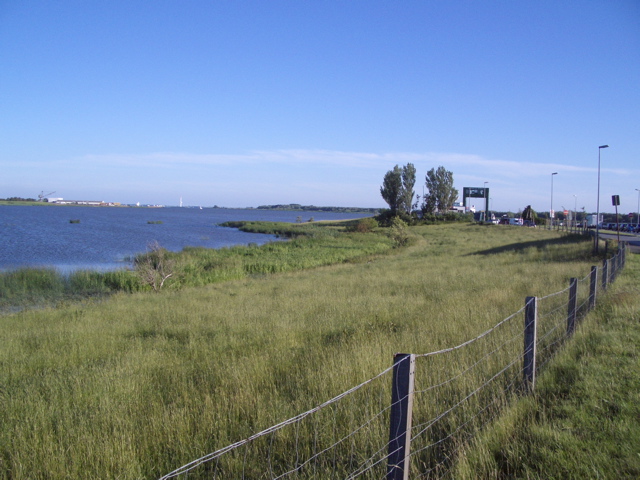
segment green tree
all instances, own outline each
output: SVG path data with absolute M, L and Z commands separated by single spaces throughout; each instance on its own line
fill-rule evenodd
M 411 214 L 413 205 L 414 189 L 416 178 L 416 171 L 415 167 L 412 163 L 408 163 L 402 170 L 402 190 L 401 207 L 407 214 Z
M 529 205 L 523 210 L 521 218 L 526 221 L 533 222 L 531 223 L 536 224 L 538 219 L 536 212 L 532 209 L 530 205 Z
M 383 180 L 383 184 L 380 189 L 381 196 L 389 206 L 392 215 L 396 215 L 399 213 L 411 213 L 416 175 L 416 170 L 413 164 L 409 163 L 402 168 L 398 165 L 386 173 Z
M 397 164 L 393 170 L 388 171 L 385 175 L 383 180 L 383 184 L 380 189 L 381 196 L 389 206 L 390 210 L 393 215 L 397 214 L 400 204 L 402 185 L 402 170 Z
M 445 213 L 451 208 L 458 197 L 458 190 L 453 187 L 453 172 L 446 170 L 443 166 L 439 166 L 437 170 L 433 168 L 427 172 L 426 179 L 426 188 L 428 192 L 423 200 L 423 204 L 422 208 L 424 213 L 435 213 L 433 212 Z

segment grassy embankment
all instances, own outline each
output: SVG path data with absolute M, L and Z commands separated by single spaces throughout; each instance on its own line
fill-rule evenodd
M 269 252 L 280 243 L 264 247 L 274 265 L 252 275 L 235 256 L 250 258 L 248 265 L 266 265 L 267 259 L 255 249 L 228 249 L 229 257 L 210 264 L 212 272 L 228 262 L 241 277 L 200 287 L 169 288 L 160 295 L 148 293 L 115 294 L 102 303 L 64 305 L 56 309 L 30 310 L 0 317 L 0 410 L 0 478 L 152 478 L 314 406 L 389 367 L 394 351 L 426 352 L 465 341 L 522 307 L 526 295 L 542 295 L 565 288 L 570 277 L 586 275 L 595 260 L 589 254 L 591 242 L 542 230 L 461 225 L 413 227 L 414 244 L 391 255 L 376 255 L 377 246 L 358 261 L 291 272 L 282 266 L 293 264 L 297 248 L 301 262 L 313 256 L 314 249 L 336 255 L 304 266 L 328 265 L 356 242 L 389 247 L 388 240 L 376 234 L 322 234 L 309 243 L 286 242 L 286 250 Z M 284 443 L 277 455 L 290 454 L 291 444 Z M 205 253 L 197 249 L 186 254 L 196 258 Z M 204 273 L 182 271 L 199 279 Z M 354 411 L 368 410 L 365 404 L 355 406 Z M 388 401 L 388 388 L 378 395 Z
M 605 479 L 640 478 L 640 255 L 629 255 L 625 271 L 577 332 L 572 341 L 544 374 L 539 378 L 535 395 L 520 400 L 477 440 L 477 444 L 467 452 L 456 473 L 456 478 L 508 478 L 537 479 L 560 478 L 601 478 Z

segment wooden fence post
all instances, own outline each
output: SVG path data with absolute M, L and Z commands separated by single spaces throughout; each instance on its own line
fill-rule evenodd
M 577 296 L 578 278 L 570 278 L 569 299 L 568 307 L 567 324 L 567 336 L 571 336 L 575 332 L 575 327 L 577 304 Z
M 597 285 L 597 276 L 598 266 L 592 266 L 590 276 L 590 283 L 589 306 L 589 310 L 594 309 L 596 305 Z
M 536 367 L 537 322 L 537 297 L 527 297 L 525 304 L 525 319 L 524 342 L 524 355 L 523 370 L 524 390 L 532 393 L 535 387 Z
M 606 284 L 610 285 L 615 282 L 616 270 L 616 258 L 615 256 L 610 259 L 609 258 L 608 267 L 609 277 Z
M 621 243 L 618 249 L 618 251 L 616 257 L 616 265 L 615 278 L 617 279 L 623 267 L 624 253 L 624 249 L 625 243 Z
M 387 470 L 387 480 L 408 480 L 409 476 L 410 450 L 415 367 L 415 354 L 394 354 L 394 361 L 392 387 L 392 403 L 390 415 L 390 431 Z
M 606 291 L 607 287 L 608 279 L 608 260 L 604 259 L 603 263 L 602 282 L 602 292 Z

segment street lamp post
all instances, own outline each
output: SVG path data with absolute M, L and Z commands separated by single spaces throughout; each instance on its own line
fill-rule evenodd
M 636 189 L 634 190 L 638 191 L 638 199 L 637 218 L 637 225 L 636 227 L 637 233 L 640 233 L 640 231 L 638 231 L 640 228 L 640 189 Z
M 577 221 L 577 195 L 574 194 L 574 229 L 577 231 L 578 226 Z
M 600 145 L 598 152 L 598 173 L 597 196 L 597 204 L 596 227 L 595 251 L 596 255 L 599 251 L 599 228 L 600 222 L 599 211 L 600 189 L 600 169 L 601 149 L 610 147 L 607 145 Z
M 551 175 L 551 196 L 550 215 L 549 214 L 550 222 L 550 229 L 554 228 L 553 227 L 553 200 L 553 177 L 559 173 L 554 171 Z

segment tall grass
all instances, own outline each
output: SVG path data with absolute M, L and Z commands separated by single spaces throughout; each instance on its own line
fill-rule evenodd
M 625 272 L 610 289 L 606 297 L 599 300 L 597 308 L 579 328 L 571 343 L 539 378 L 534 395 L 520 400 L 469 447 L 456 469 L 455 478 L 640 478 L 640 437 L 638 393 L 640 389 L 640 363 L 637 353 L 640 336 L 640 256 L 629 255 Z
M 387 252 L 392 246 L 391 240 L 382 234 L 371 234 L 365 235 L 354 233 L 337 235 L 325 229 L 300 237 L 295 237 L 286 242 L 273 242 L 260 246 L 238 246 L 214 250 L 197 247 L 188 247 L 178 254 L 170 254 L 170 258 L 176 261 L 176 281 L 172 283 L 175 287 L 188 286 L 200 286 L 224 280 L 243 278 L 252 275 L 281 273 L 345 262 L 364 261 L 371 256 Z
M 0 317 L 0 409 L 0 474 L 1 478 L 154 478 L 203 455 L 310 408 L 389 367 L 395 351 L 426 352 L 469 339 L 521 307 L 527 295 L 540 295 L 565 288 L 570 277 L 587 275 L 592 262 L 589 241 L 540 230 L 454 225 L 411 228 L 414 244 L 391 255 L 374 255 L 390 246 L 379 234 L 351 234 L 349 243 L 332 234 L 301 246 L 272 244 L 261 250 L 246 248 L 227 249 L 212 260 L 201 249 L 185 250 L 185 265 L 224 264 L 239 278 L 198 287 L 167 290 L 161 296 L 148 293 L 116 294 L 100 304 L 69 305 L 56 309 L 25 311 Z M 351 242 L 361 242 L 357 262 L 348 262 Z M 276 275 L 246 275 L 255 264 L 258 272 L 275 271 Z M 200 279 L 207 275 L 182 267 L 185 274 Z M 367 409 L 366 403 L 353 408 Z
M 101 272 L 81 270 L 65 275 L 54 269 L 23 268 L 13 271 L 0 273 L 0 312 L 32 307 L 40 308 L 55 305 L 61 302 L 76 301 L 96 297 L 101 297 L 119 291 L 129 292 L 142 290 L 143 286 L 132 272 L 124 270 L 109 272 Z

